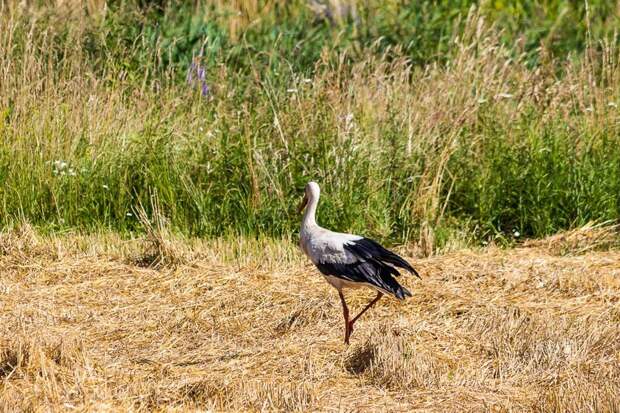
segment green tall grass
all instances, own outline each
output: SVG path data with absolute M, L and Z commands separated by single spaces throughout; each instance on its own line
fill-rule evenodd
M 16 2 L 2 3 L 0 19 L 0 224 L 7 225 L 19 218 L 51 231 L 69 228 L 132 231 L 142 228 L 135 212 L 140 205 L 150 214 L 153 197 L 175 232 L 196 236 L 245 235 L 288 236 L 298 228 L 299 218 L 293 211 L 305 183 L 312 178 L 323 186 L 319 222 L 336 229 L 358 231 L 391 242 L 418 242 L 428 253 L 452 241 L 477 242 L 542 236 L 594 220 L 617 220 L 620 215 L 620 134 L 618 48 L 611 31 L 619 16 L 602 1 L 582 4 L 520 2 L 520 6 L 420 1 L 408 6 L 379 2 L 210 2 L 156 7 L 129 2 L 109 3 L 95 1 L 54 7 Z M 206 72 L 207 96 L 195 70 L 189 83 L 186 76 L 192 63 Z

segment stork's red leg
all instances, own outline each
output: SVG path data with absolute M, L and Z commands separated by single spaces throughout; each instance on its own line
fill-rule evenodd
M 370 308 L 383 296 L 383 293 L 379 292 L 378 293 L 376 297 L 376 298 L 371 301 L 358 315 L 349 322 L 349 326 L 348 331 L 349 329 L 350 333 L 353 331 L 353 326 L 356 321 Z
M 349 344 L 349 340 L 351 329 L 350 331 L 349 312 L 348 307 L 345 300 L 343 293 L 339 290 L 339 294 L 341 301 L 343 309 L 343 313 L 345 324 L 345 334 L 344 343 L 348 345 Z

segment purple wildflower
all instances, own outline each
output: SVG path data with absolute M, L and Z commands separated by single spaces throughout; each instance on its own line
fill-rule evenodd
M 205 68 L 196 61 L 193 61 L 188 69 L 187 76 L 187 82 L 190 87 L 199 87 L 201 92 L 201 96 L 205 97 L 209 95 L 210 89 L 207 83 L 206 78 L 206 72 Z

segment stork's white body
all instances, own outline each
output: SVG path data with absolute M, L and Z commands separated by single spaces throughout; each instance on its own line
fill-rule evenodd
M 312 225 L 302 225 L 300 233 L 300 246 L 302 250 L 310 259 L 316 265 L 327 262 L 331 263 L 350 264 L 357 262 L 360 259 L 343 247 L 351 241 L 356 241 L 364 238 L 358 235 L 334 232 L 321 227 L 315 223 Z M 369 283 L 353 282 L 345 279 L 330 275 L 322 274 L 326 281 L 340 292 L 344 288 L 358 288 L 366 286 L 386 294 L 390 294 L 389 293 Z

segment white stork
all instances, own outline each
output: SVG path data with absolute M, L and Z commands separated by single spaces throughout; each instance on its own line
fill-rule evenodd
M 333 232 L 319 226 L 316 222 L 315 216 L 320 194 L 319 184 L 310 181 L 305 188 L 305 195 L 298 209 L 299 213 L 307 206 L 302 221 L 300 233 L 300 244 L 301 248 L 332 286 L 337 289 L 342 303 L 345 326 L 345 344 L 349 344 L 349 339 L 353 331 L 354 323 L 385 294 L 391 295 L 401 300 L 412 294 L 398 283 L 394 277 L 401 275 L 395 267 L 404 268 L 419 278 L 419 274 L 409 263 L 399 256 L 383 247 L 373 240 L 356 235 Z M 377 291 L 377 295 L 354 319 L 349 319 L 349 311 L 343 293 L 343 288 L 356 288 L 362 286 L 367 286 Z

